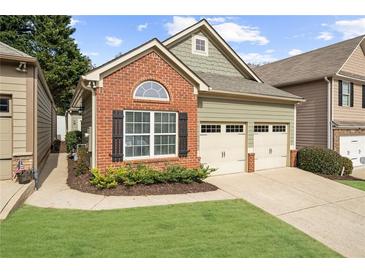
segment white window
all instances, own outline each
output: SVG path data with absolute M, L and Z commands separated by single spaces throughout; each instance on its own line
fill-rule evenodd
M 220 133 L 221 131 L 221 125 L 209 124 L 203 124 L 205 125 L 201 125 L 201 133 Z
M 177 113 L 171 112 L 139 111 L 125 111 L 125 131 L 124 152 L 126 159 L 137 159 L 172 156 L 177 156 Z
M 208 55 L 208 39 L 202 36 L 197 35 L 192 37 L 192 52 L 193 54 Z
M 342 84 L 342 105 L 345 106 L 350 106 L 350 83 L 345 81 L 343 81 Z
M 244 131 L 244 126 L 242 125 L 226 125 L 226 133 L 243 133 Z
M 10 112 L 10 101 L 8 97 L 0 97 L 0 112 Z
M 269 126 L 267 125 L 255 125 L 254 127 L 254 131 L 255 133 L 260 132 L 269 132 Z
M 155 81 L 146 81 L 142 83 L 136 88 L 136 89 L 134 93 L 134 98 L 139 99 L 156 100 L 165 101 L 169 101 L 169 96 L 167 90 L 159 83 Z
M 286 132 L 286 126 L 284 125 L 273 125 L 272 130 L 272 132 Z

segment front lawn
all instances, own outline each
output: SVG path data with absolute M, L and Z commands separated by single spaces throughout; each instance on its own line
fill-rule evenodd
M 69 210 L 39 208 L 26 206 L 18 210 L 0 225 L 0 257 L 340 257 L 340 255 L 296 229 L 242 200 L 209 202 L 104 211 L 91 211 Z
M 335 180 L 338 182 L 355 188 L 365 191 L 365 181 L 363 180 Z

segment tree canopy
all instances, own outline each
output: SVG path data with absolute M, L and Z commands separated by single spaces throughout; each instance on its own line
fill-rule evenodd
M 91 67 L 91 62 L 89 58 L 81 53 L 74 38 L 72 36 L 76 29 L 71 26 L 71 16 L 0 16 L 0 41 L 1 41 L 17 49 L 37 58 L 45 76 L 47 83 L 54 98 L 59 114 L 63 114 L 68 107 L 76 85 L 80 76 L 86 73 Z

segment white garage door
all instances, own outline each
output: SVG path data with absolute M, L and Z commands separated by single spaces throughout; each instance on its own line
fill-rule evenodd
M 255 170 L 260 170 L 274 168 L 283 167 L 287 166 L 288 144 L 288 130 L 287 125 L 256 124 L 255 123 L 254 130 L 254 142 L 255 164 Z
M 245 171 L 246 148 L 246 136 L 245 134 L 246 130 L 244 124 L 209 123 L 211 124 L 203 123 L 205 124 L 201 124 L 200 133 L 200 147 L 199 147 L 201 159 L 201 163 L 210 167 L 219 169 L 213 173 L 217 175 L 241 172 Z
M 354 166 L 358 166 L 365 165 L 365 136 L 344 136 L 340 137 L 340 154 L 345 157 L 347 157 L 352 160 Z

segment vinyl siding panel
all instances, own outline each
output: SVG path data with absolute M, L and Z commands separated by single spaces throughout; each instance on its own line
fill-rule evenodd
M 0 94 L 9 95 L 12 97 L 13 136 L 13 153 L 19 154 L 28 152 L 26 146 L 26 128 L 28 123 L 26 114 L 27 110 L 27 80 L 28 74 L 20 72 L 15 70 L 17 63 L 1 61 L 0 77 Z M 32 70 L 31 65 L 28 70 Z
M 363 76 L 365 77 L 365 57 L 364 52 L 361 47 L 360 44 L 355 50 L 352 55 L 347 62 L 346 62 L 341 71 L 346 72 L 347 72 Z
M 205 98 L 199 98 L 198 109 L 198 118 L 199 122 L 242 122 L 247 123 L 247 140 L 249 148 L 253 148 L 253 128 L 255 122 L 272 123 L 282 123 L 289 124 L 290 134 L 290 145 L 294 144 L 294 104 L 286 104 L 268 103 L 260 102 L 242 101 L 227 99 Z
M 45 90 L 40 81 L 38 81 L 37 94 L 37 153 L 38 153 L 37 157 L 38 169 L 42 169 L 42 168 L 50 150 L 52 142 L 53 127 L 52 126 L 53 120 L 52 118 L 54 110 L 51 101 L 48 96 Z
M 334 120 L 347 121 L 356 121 L 365 122 L 365 108 L 362 108 L 362 85 L 354 82 L 354 105 L 353 107 L 341 106 L 338 105 L 338 80 L 336 79 L 334 80 L 333 93 L 333 112 Z
M 219 74 L 231 76 L 242 76 L 241 74 L 232 64 L 222 53 L 210 40 L 208 43 L 208 56 L 201 55 L 192 53 L 192 36 L 188 36 L 186 39 L 175 45 L 170 48 L 170 51 L 174 54 L 188 66 L 188 67 L 194 71 L 199 71 Z M 207 38 L 208 37 L 201 32 L 197 35 L 202 36 Z
M 327 82 L 322 80 L 284 87 L 279 87 L 282 89 L 291 93 L 302 97 L 306 99 L 306 102 L 297 105 L 297 124 L 296 128 L 297 138 L 297 148 L 301 148 L 307 146 L 312 146 L 327 147 Z
M 89 95 L 88 95 L 83 98 L 83 104 L 84 110 L 82 114 L 81 130 L 82 132 L 82 142 L 85 144 L 87 144 L 89 140 L 89 138 L 84 136 L 86 132 L 87 134 L 88 128 L 92 126 L 92 97 Z

